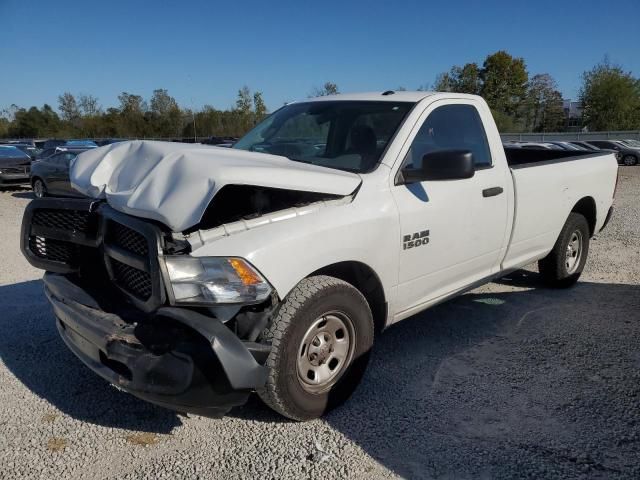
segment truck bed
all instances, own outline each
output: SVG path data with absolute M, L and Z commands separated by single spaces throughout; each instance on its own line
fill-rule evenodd
M 508 252 L 503 262 L 503 270 L 521 266 L 536 258 L 542 258 L 551 250 L 570 211 L 581 199 L 588 198 L 596 212 L 597 220 L 595 227 L 602 226 L 613 196 L 617 168 L 617 162 L 614 155 L 608 152 L 592 152 L 506 148 L 505 152 L 513 180 L 515 212 L 511 240 Z

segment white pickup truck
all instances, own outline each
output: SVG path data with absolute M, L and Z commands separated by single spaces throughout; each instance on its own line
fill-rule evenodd
M 141 398 L 180 411 L 220 417 L 255 391 L 270 407 L 296 421 L 315 418 L 348 399 L 362 377 L 376 336 L 386 327 L 453 296 L 538 260 L 541 276 L 554 288 L 575 284 L 586 263 L 590 238 L 604 227 L 611 215 L 618 169 L 614 154 L 572 151 L 504 149 L 487 104 L 477 96 L 446 93 L 390 92 L 331 96 L 292 103 L 277 110 L 230 148 L 143 141 L 116 143 L 79 155 L 71 170 L 72 185 L 87 199 L 43 198 L 30 203 L 23 219 L 22 250 L 32 264 L 45 270 L 44 283 L 62 339 L 83 362 L 108 381 Z

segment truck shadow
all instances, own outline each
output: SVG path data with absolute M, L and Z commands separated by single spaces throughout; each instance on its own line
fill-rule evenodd
M 583 443 L 591 461 L 610 454 L 634 465 L 633 443 L 618 443 L 608 440 L 613 431 L 625 431 L 625 424 L 600 413 L 601 406 L 616 402 L 614 395 L 631 388 L 640 397 L 640 388 L 633 376 L 615 370 L 618 364 L 640 369 L 640 286 L 583 282 L 568 290 L 542 289 L 538 274 L 521 270 L 504 278 L 480 292 L 476 290 L 392 326 L 377 339 L 367 374 L 351 400 L 322 420 L 351 441 L 378 462 L 399 475 L 411 478 L 428 478 L 444 476 L 492 477 L 493 467 L 542 457 L 556 468 L 578 468 L 572 453 L 552 448 L 557 439 L 565 441 L 579 451 Z M 80 420 L 111 427 L 166 433 L 182 423 L 178 414 L 153 406 L 115 389 L 80 363 L 59 339 L 40 280 L 0 287 L 4 311 L 0 318 L 0 356 L 4 364 L 21 383 L 62 412 Z M 286 421 L 253 397 L 248 404 L 231 412 L 232 417 L 269 424 Z M 602 335 L 610 335 L 616 340 L 602 345 Z M 593 389 L 581 400 L 577 400 L 587 388 Z M 468 471 L 470 458 L 476 470 Z M 596 469 L 608 468 L 604 461 Z M 597 379 L 610 378 L 613 384 Z
M 4 286 L 0 286 L 3 312 L 0 316 L 0 359 L 16 378 L 32 391 L 62 412 L 76 419 L 111 427 L 159 433 L 167 433 L 182 423 L 179 416 L 175 413 L 149 404 L 118 390 L 97 376 L 81 363 L 66 347 L 57 332 L 51 309 L 44 295 L 42 282 L 38 280 Z M 49 413 L 43 409 L 42 414 Z
M 615 433 L 630 428 L 622 417 L 610 416 L 622 391 L 640 396 L 640 389 L 635 378 L 640 367 L 640 286 L 581 282 L 569 290 L 544 289 L 538 273 L 519 270 L 489 286 L 487 294 L 475 291 L 428 310 L 389 328 L 377 340 L 366 376 L 351 400 L 322 419 L 385 467 L 405 478 L 491 478 L 498 476 L 518 477 L 528 470 L 541 472 L 560 471 L 571 477 L 588 472 L 621 472 L 630 465 L 640 466 L 635 445 L 615 440 Z M 255 399 L 230 415 L 268 422 L 284 421 Z M 580 465 L 579 458 L 589 458 L 590 466 Z M 600 342 L 603 335 L 611 335 L 612 342 Z M 619 464 L 609 465 L 613 457 Z
M 640 366 L 640 285 L 621 285 L 581 282 L 569 290 L 550 290 L 542 288 L 496 293 L 469 293 L 392 327 L 379 338 L 367 376 L 352 400 L 325 420 L 380 463 L 405 478 L 494 477 L 499 473 L 517 476 L 542 465 L 572 476 L 584 472 L 574 459 L 585 457 L 590 459 L 589 472 L 620 472 L 619 466 L 640 465 L 634 445 L 621 448 L 614 433 L 629 428 L 624 418 L 610 415 L 619 408 L 616 397 L 628 391 L 640 393 L 635 377 Z M 541 287 L 538 273 L 520 271 L 500 280 L 498 284 L 519 287 Z M 616 340 L 601 343 L 600 339 L 608 334 Z

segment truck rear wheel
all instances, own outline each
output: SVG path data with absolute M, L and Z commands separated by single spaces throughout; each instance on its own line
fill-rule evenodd
M 551 252 L 538 263 L 540 273 L 547 284 L 552 287 L 559 288 L 566 288 L 576 283 L 584 268 L 588 254 L 590 230 L 586 219 L 582 214 L 571 212 Z
M 303 421 L 319 417 L 347 400 L 360 382 L 367 365 L 374 335 L 374 326 L 371 312 L 367 301 L 357 289 L 348 283 L 330 276 L 314 276 L 302 280 L 285 299 L 276 313 L 271 326 L 265 333 L 265 339 L 271 341 L 272 347 L 266 363 L 270 371 L 266 385 L 257 391 L 262 400 L 270 407 L 281 414 L 294 420 Z

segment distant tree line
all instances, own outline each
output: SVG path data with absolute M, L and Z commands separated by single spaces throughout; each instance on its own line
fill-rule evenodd
M 221 110 L 207 104 L 198 110 L 183 107 L 164 89 L 155 89 L 148 101 L 138 94 L 123 92 L 118 96 L 119 106 L 103 108 L 93 95 L 65 92 L 58 97 L 57 111 L 48 104 L 38 107 L 23 108 L 13 105 L 0 111 L 0 137 L 33 138 L 57 137 L 62 138 L 166 138 L 222 136 L 241 136 L 268 114 L 261 91 L 253 92 L 245 85 L 238 92 L 235 104 L 232 108 Z M 487 56 L 481 65 L 476 62 L 454 67 L 436 76 L 434 84 L 418 89 L 477 94 L 485 98 L 491 109 L 501 132 L 524 132 L 563 131 L 568 127 L 562 96 L 553 77 L 547 73 L 538 73 L 530 76 L 523 58 L 514 57 L 505 51 L 498 51 Z M 590 70 L 583 73 L 579 99 L 582 106 L 582 125 L 590 131 L 621 130 L 640 130 L 640 80 L 619 66 L 612 64 L 606 58 Z M 339 93 L 338 84 L 329 81 L 312 90 L 309 96 L 321 96 Z M 400 86 L 395 90 L 406 90 Z
M 477 63 L 468 63 L 463 66 L 454 66 L 447 72 L 439 74 L 431 89 L 436 90 L 481 95 L 490 106 L 501 132 L 525 132 L 562 131 L 567 127 L 562 96 L 553 77 L 547 73 L 540 73 L 529 77 L 524 58 L 517 58 L 504 51 L 499 51 L 487 56 L 481 66 Z M 582 106 L 582 125 L 591 131 L 620 130 L 640 130 L 640 79 L 636 78 L 629 72 L 625 72 L 621 66 L 611 64 L 606 58 L 590 70 L 583 73 L 579 99 Z
M 268 114 L 261 92 L 253 92 L 246 86 L 239 90 L 235 106 L 226 110 L 219 110 L 207 104 L 199 112 L 183 107 L 164 89 L 155 89 L 149 101 L 138 95 L 123 91 L 118 97 L 119 106 L 104 109 L 95 96 L 83 94 L 75 95 L 67 91 L 58 97 L 58 113 L 48 103 L 39 108 L 34 106 L 28 109 L 12 106 L 0 112 L 0 137 L 34 138 L 167 138 L 221 136 L 240 136 Z

